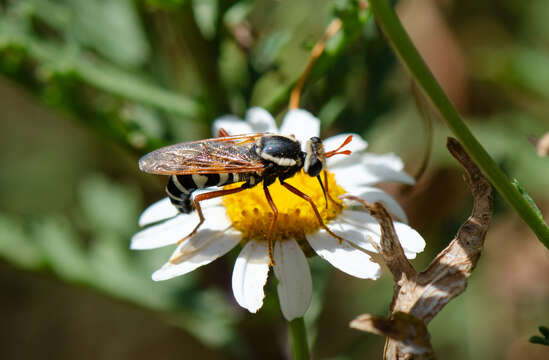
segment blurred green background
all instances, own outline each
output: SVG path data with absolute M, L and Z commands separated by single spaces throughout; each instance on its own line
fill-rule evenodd
M 235 251 L 194 273 L 165 282 L 153 283 L 149 275 L 164 262 L 171 249 L 131 253 L 128 248 L 140 211 L 163 195 L 163 179 L 138 173 L 137 157 L 160 145 L 209 137 L 212 119 L 227 113 L 242 115 L 250 106 L 264 106 L 282 119 L 290 89 L 306 65 L 311 48 L 335 15 L 343 19 L 344 31 L 332 38 L 310 77 L 301 105 L 322 119 L 323 137 L 340 132 L 358 132 L 366 138 L 373 153 L 394 152 L 403 157 L 410 174 L 420 168 L 429 137 L 415 103 L 410 78 L 388 47 L 369 14 L 354 1 L 102 0 L 0 0 L 0 319 L 0 359 L 106 359 L 279 359 L 287 356 L 287 332 L 271 282 L 264 307 L 254 316 L 237 306 L 229 287 Z M 546 215 L 549 210 L 549 158 L 538 158 L 527 136 L 540 136 L 549 130 L 549 3 L 545 0 L 404 0 L 397 3 L 401 18 L 435 75 L 485 147 L 511 178 L 518 178 Z M 549 348 L 527 342 L 539 325 L 549 325 L 549 254 L 499 196 L 495 197 L 495 213 L 482 257 L 465 293 L 447 306 L 429 326 L 435 351 L 444 359 L 549 359 Z M 380 359 L 384 339 L 349 329 L 348 322 L 360 313 L 386 314 L 392 294 L 392 279 L 386 274 L 377 282 L 354 279 L 313 258 L 314 302 L 306 316 L 316 359 Z M 471 198 L 456 163 L 445 151 L 446 126 L 435 118 L 432 155 L 427 171 L 412 191 L 390 184 L 383 187 L 405 204 L 411 224 L 425 236 L 428 248 L 413 262 L 418 269 L 424 268 L 438 251 L 445 247 L 470 212 Z

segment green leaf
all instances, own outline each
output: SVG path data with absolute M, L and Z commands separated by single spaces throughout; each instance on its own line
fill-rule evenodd
M 200 117 L 203 111 L 202 105 L 189 98 L 162 88 L 134 74 L 122 70 L 98 59 L 92 61 L 70 45 L 64 46 L 50 42 L 38 40 L 28 35 L 17 19 L 8 19 L 0 17 L 0 50 L 12 47 L 24 50 L 29 57 L 37 61 L 40 66 L 44 66 L 51 71 L 72 74 L 80 80 L 98 89 L 117 96 L 164 110 L 173 114 L 189 118 Z
M 542 337 L 538 336 L 534 336 L 530 337 L 529 341 L 532 343 L 544 345 L 549 346 L 549 328 L 548 328 L 544 326 L 540 326 L 539 329 L 540 333 L 544 336 Z
M 22 268 L 36 270 L 43 264 L 43 258 L 40 252 L 34 244 L 29 239 L 21 223 L 15 219 L 2 214 L 0 214 L 0 256 Z
M 233 26 L 242 22 L 246 19 L 251 12 L 256 2 L 252 0 L 242 0 L 237 2 L 233 5 L 225 12 L 223 20 L 227 26 Z
M 120 113 L 120 118 L 126 125 L 128 142 L 134 147 L 140 149 L 144 149 L 152 144 L 149 143 L 151 139 L 161 139 L 165 137 L 167 130 L 160 118 L 160 114 L 151 107 L 138 104 L 127 104 Z
M 217 29 L 218 13 L 219 12 L 217 0 L 192 0 L 192 8 L 195 20 L 203 36 L 208 39 L 214 39 Z
M 234 92 L 247 88 L 250 78 L 247 66 L 247 55 L 232 41 L 224 41 L 222 44 L 220 52 L 221 52 L 219 61 L 220 73 L 223 83 L 226 87 Z
M 59 217 L 48 217 L 37 221 L 31 225 L 31 235 L 42 251 L 45 259 L 47 263 L 58 276 L 72 281 L 85 282 L 90 274 L 86 255 L 77 235 L 74 230 L 66 219 Z
M 549 340 L 546 339 L 539 336 L 533 336 L 528 340 L 532 343 L 539 344 L 549 346 Z
M 226 295 L 216 289 L 209 289 L 191 294 L 187 294 L 184 305 L 189 311 L 171 319 L 176 325 L 182 326 L 206 344 L 212 346 L 224 346 L 234 341 L 237 335 L 235 330 L 236 320 L 236 314 L 232 305 L 228 303 Z
M 346 108 L 348 104 L 348 100 L 346 96 L 335 96 L 330 99 L 323 105 L 318 114 L 318 118 L 322 121 L 321 122 L 323 129 L 329 128 Z
M 29 10 L 27 14 L 38 18 L 51 27 L 61 32 L 67 31 L 71 22 L 73 15 L 68 7 L 62 3 L 49 0 L 27 0 L 22 2 L 27 4 Z
M 131 0 L 65 0 L 54 3 L 48 0 L 33 0 L 34 15 L 43 21 L 54 27 L 61 32 L 66 40 L 94 50 L 118 65 L 126 67 L 137 67 L 143 65 L 148 59 L 150 52 L 150 48 L 145 37 L 135 6 Z
M 524 47 L 514 46 L 516 47 L 498 48 L 484 48 L 477 50 L 474 58 L 478 68 L 476 72 L 481 77 L 503 85 L 546 98 L 549 98 L 549 54 L 544 48 Z
M 141 202 L 139 194 L 135 189 L 119 184 L 112 183 L 105 177 L 101 175 L 93 175 L 86 178 L 79 188 L 79 201 L 87 224 L 93 232 L 109 231 L 120 234 L 127 235 L 131 234 L 136 228 L 136 220 L 138 216 L 139 208 Z
M 174 11 L 182 8 L 182 6 L 188 3 L 188 0 L 146 0 L 146 3 L 150 6 L 154 8 L 159 8 L 161 9 Z
M 541 326 L 538 328 L 540 332 L 544 337 L 549 339 L 549 328 L 544 326 Z
M 100 63 L 96 61 L 92 63 L 83 59 L 78 59 L 78 63 L 75 68 L 75 73 L 86 82 L 100 89 L 125 98 L 162 109 L 177 115 L 193 118 L 200 116 L 203 110 L 202 105 L 184 96 L 156 86 L 147 81 L 141 79 L 137 76 L 133 74 L 124 72 L 105 63 Z
M 282 30 L 276 31 L 264 38 L 254 49 L 251 60 L 252 64 L 258 73 L 262 73 L 268 71 L 270 67 L 272 67 L 281 51 L 291 38 L 291 34 L 289 30 L 283 28 Z
M 89 253 L 89 262 L 94 276 L 90 280 L 90 284 L 115 297 L 136 303 L 142 306 L 162 311 L 174 307 L 170 294 L 173 290 L 173 284 L 161 283 L 156 283 L 151 280 L 150 275 L 146 270 L 129 261 L 128 239 L 116 235 L 112 233 L 105 232 L 93 238 Z

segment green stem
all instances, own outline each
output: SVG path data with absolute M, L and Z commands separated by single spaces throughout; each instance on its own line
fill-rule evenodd
M 535 211 L 517 189 L 511 183 L 507 177 L 474 136 L 455 109 L 427 66 L 408 36 L 399 19 L 387 0 L 370 0 L 369 3 L 376 19 L 397 54 L 438 110 L 450 129 L 463 145 L 467 152 L 504 199 L 508 202 L 525 222 L 535 233 L 542 243 L 549 249 L 549 227 Z
M 306 330 L 303 317 L 299 317 L 289 322 L 289 327 L 292 346 L 292 352 L 294 360 L 309 360 L 309 353 L 307 337 Z

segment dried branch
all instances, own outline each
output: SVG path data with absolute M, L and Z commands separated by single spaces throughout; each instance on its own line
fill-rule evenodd
M 465 179 L 473 195 L 474 203 L 472 215 L 460 228 L 456 236 L 444 250 L 440 252 L 427 269 L 420 273 L 416 272 L 405 257 L 393 227 L 391 218 L 381 204 L 377 203 L 372 205 L 361 202 L 381 224 L 382 234 L 380 254 L 392 273 L 395 280 L 393 299 L 390 309 L 391 314 L 390 318 L 380 318 L 366 314 L 360 316 L 350 324 L 354 328 L 387 336 L 384 359 L 434 359 L 435 356 L 430 344 L 430 338 L 426 326 L 446 304 L 465 290 L 467 281 L 478 261 L 492 213 L 492 197 L 491 186 L 457 140 L 448 138 L 447 148 L 466 170 Z
M 380 246 L 377 247 L 378 252 L 381 254 L 385 263 L 393 275 L 397 285 L 402 277 L 411 278 L 415 276 L 416 272 L 406 257 L 403 249 L 399 241 L 393 226 L 391 217 L 382 204 L 378 203 L 372 204 L 358 197 L 350 195 L 344 195 L 340 198 L 352 200 L 358 202 L 366 208 L 376 219 L 380 224 L 382 236 Z
M 430 340 L 430 336 L 424 322 L 420 319 L 410 314 L 400 312 L 396 312 L 389 318 L 375 316 L 368 314 L 361 315 L 351 322 L 350 326 L 355 329 L 373 333 L 379 335 L 387 336 L 392 339 L 399 341 L 404 351 L 409 354 L 421 355 L 423 359 L 435 359 Z

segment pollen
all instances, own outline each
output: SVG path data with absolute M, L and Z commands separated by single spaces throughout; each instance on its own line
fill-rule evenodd
M 258 240 L 266 238 L 274 215 L 265 195 L 262 184 L 236 194 L 228 195 L 223 198 L 223 203 L 234 228 L 242 232 L 244 241 L 252 239 Z M 317 232 L 320 228 L 320 224 L 309 202 L 294 194 L 284 187 L 278 181 L 268 187 L 274 203 L 278 210 L 278 216 L 274 230 L 271 236 L 274 241 L 289 239 L 303 239 L 305 234 Z M 327 208 L 323 192 L 317 179 L 306 174 L 301 171 L 286 182 L 303 192 L 312 199 L 325 223 L 337 217 L 343 208 L 342 203 L 337 198 L 346 191 L 336 184 L 334 175 L 328 172 L 328 185 L 324 184 L 332 200 L 328 197 Z M 225 189 L 238 188 L 239 184 L 226 185 Z

